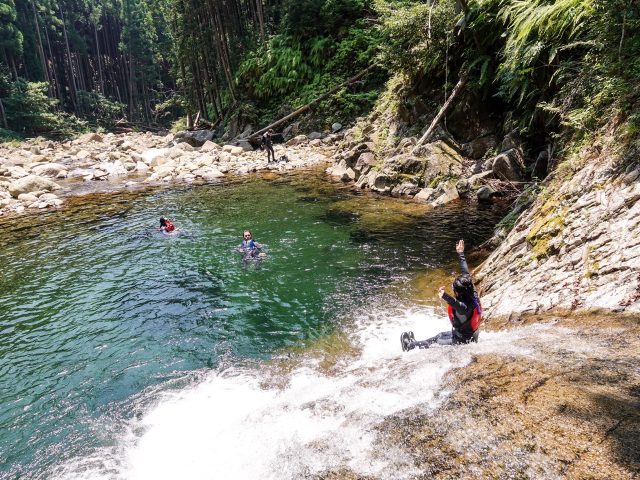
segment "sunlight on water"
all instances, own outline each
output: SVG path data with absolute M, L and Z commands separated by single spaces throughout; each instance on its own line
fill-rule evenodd
M 439 308 L 403 311 L 389 316 L 381 310 L 354 323 L 352 339 L 361 349 L 359 356 L 342 364 L 338 374 L 328 376 L 319 369 L 316 360 L 308 358 L 288 374 L 284 388 L 267 384 L 274 379 L 264 367 L 234 367 L 222 372 L 209 372 L 194 386 L 157 396 L 153 405 L 137 420 L 128 425 L 128 434 L 120 439 L 118 448 L 110 452 L 102 451 L 108 462 L 117 465 L 117 474 L 106 472 L 104 464 L 92 469 L 88 458 L 67 465 L 53 478 L 122 478 L 139 480 L 187 478 L 192 479 L 293 479 L 347 466 L 357 474 L 389 479 L 411 478 L 417 473 L 407 452 L 387 444 L 376 428 L 388 416 L 410 408 L 426 414 L 432 411 L 448 396 L 443 384 L 443 376 L 453 368 L 464 367 L 474 354 L 498 352 L 511 355 L 531 355 L 534 351 L 526 345 L 534 342 L 557 343 L 563 332 L 543 324 L 504 332 L 483 334 L 478 344 L 454 347 L 442 346 L 402 353 L 398 334 L 411 328 L 421 339 L 449 329 L 449 322 Z M 571 344 L 564 340 L 558 348 Z

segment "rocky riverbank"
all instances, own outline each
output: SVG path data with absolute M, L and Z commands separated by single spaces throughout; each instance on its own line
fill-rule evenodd
M 640 165 L 635 151 L 619 152 L 619 140 L 611 135 L 586 147 L 559 165 L 555 176 L 544 185 L 533 206 L 522 214 L 509 234 L 492 253 L 476 274 L 482 290 L 483 305 L 488 316 L 510 316 L 554 310 L 603 309 L 614 311 L 640 312 Z
M 35 139 L 16 145 L 0 145 L 0 215 L 33 211 L 62 206 L 66 197 L 103 189 L 133 188 L 146 185 L 177 183 L 201 183 L 220 182 L 226 177 L 261 171 L 284 172 L 329 162 L 339 136 L 330 135 L 320 139 L 300 135 L 291 139 L 287 143 L 274 146 L 278 161 L 267 163 L 265 152 L 254 150 L 248 145 L 224 145 L 190 136 L 169 134 L 164 136 L 147 133 L 108 134 L 90 133 L 69 141 L 57 142 Z

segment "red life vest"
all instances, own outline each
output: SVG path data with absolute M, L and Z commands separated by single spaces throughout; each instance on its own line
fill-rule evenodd
M 470 320 L 470 325 L 473 332 L 476 332 L 482 320 L 481 316 L 482 314 L 481 306 L 478 304 L 474 309 Z M 453 326 L 454 318 L 454 310 L 451 305 L 448 305 L 448 315 L 450 320 Z
M 165 231 L 167 232 L 171 232 L 175 230 L 175 226 L 173 225 L 171 221 L 167 220 L 165 222 Z

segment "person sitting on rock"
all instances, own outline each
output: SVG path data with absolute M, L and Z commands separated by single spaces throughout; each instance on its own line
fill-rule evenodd
M 426 340 L 416 341 L 412 332 L 404 332 L 401 336 L 401 344 L 404 352 L 415 348 L 429 348 L 432 344 L 447 345 L 465 344 L 478 341 L 482 310 L 480 302 L 471 277 L 464 255 L 464 241 L 460 240 L 455 247 L 459 257 L 462 274 L 457 276 L 452 284 L 454 298 L 445 292 L 445 287 L 441 286 L 438 290 L 438 296 L 448 304 L 448 315 L 452 325 L 452 331 L 442 332 L 435 336 Z
M 273 145 L 273 129 L 270 129 L 262 135 L 262 143 L 263 147 L 267 150 L 268 158 L 268 164 L 272 159 L 275 163 L 276 160 Z
M 173 232 L 177 230 L 176 229 L 173 223 L 169 220 L 164 218 L 165 217 L 160 217 L 160 231 L 168 234 Z

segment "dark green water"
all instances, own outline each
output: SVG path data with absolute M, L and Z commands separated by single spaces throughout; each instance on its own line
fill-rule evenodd
M 373 197 L 357 197 L 308 173 L 271 181 L 254 179 L 232 185 L 186 188 L 133 195 L 117 194 L 86 198 L 85 202 L 40 218 L 13 221 L 2 226 L 5 233 L 0 242 L 0 446 L 0 478 L 45 478 L 54 465 L 111 443 L 119 420 L 137 413 L 118 407 L 144 390 L 190 372 L 236 365 L 247 359 L 262 361 L 291 347 L 302 347 L 345 326 L 353 311 L 375 298 L 381 289 L 424 268 L 436 268 L 451 264 L 454 240 L 465 237 L 470 248 L 489 237 L 505 208 L 461 205 L 424 213 L 417 205 Z M 262 262 L 243 265 L 234 249 L 240 242 L 243 228 L 251 228 L 256 240 L 266 245 L 267 255 Z M 155 230 L 159 215 L 169 216 L 183 233 L 166 237 Z

